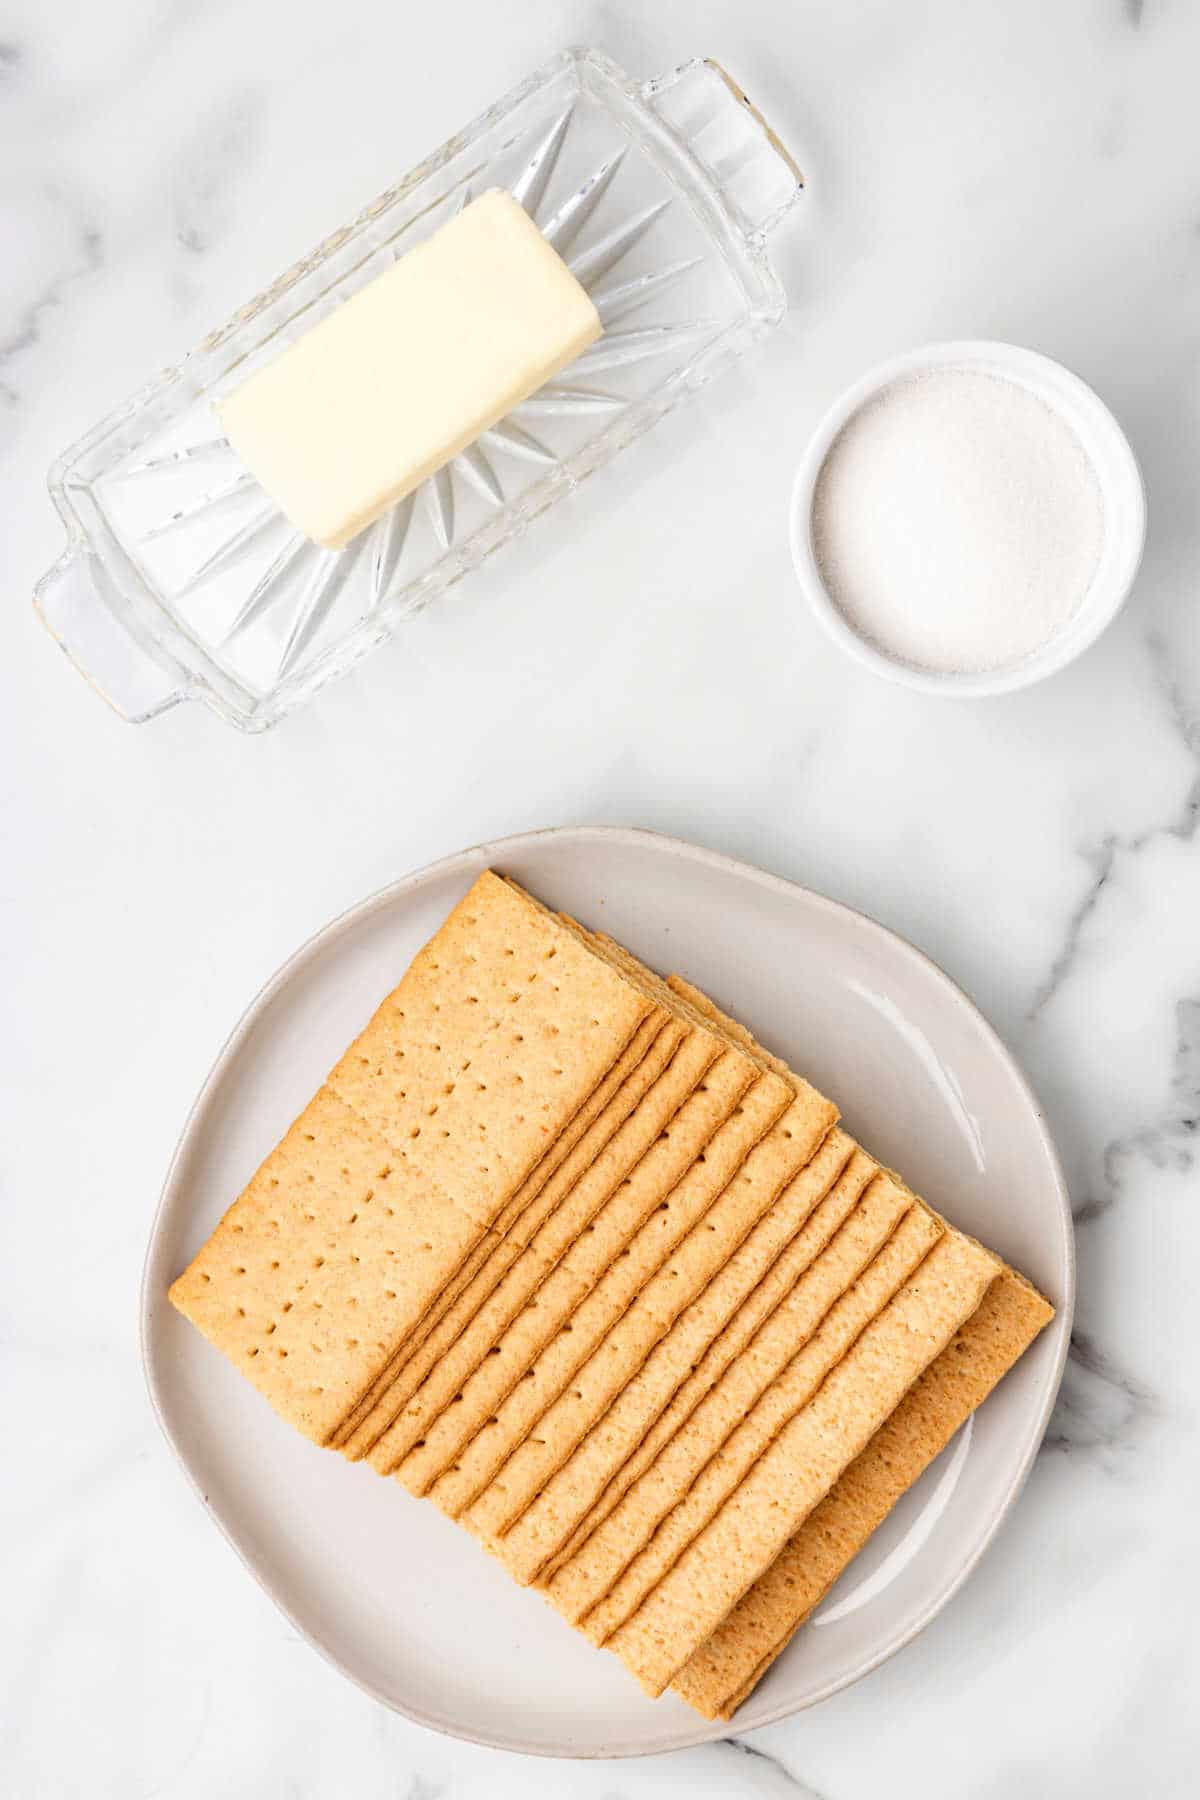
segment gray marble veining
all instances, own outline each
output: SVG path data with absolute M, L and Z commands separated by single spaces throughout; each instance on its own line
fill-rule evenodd
M 763 1800 L 771 1800 L 775 1795 L 780 1800 L 828 1800 L 819 1791 L 793 1774 L 780 1759 L 751 1741 L 733 1736 L 722 1741 L 719 1747 L 733 1752 L 740 1758 L 749 1759 L 747 1772 L 757 1794 L 761 1794 Z
M 1043 1452 L 1094 1452 L 1113 1458 L 1135 1452 L 1143 1430 L 1162 1417 L 1162 1404 L 1158 1396 L 1133 1376 L 1119 1368 L 1084 1331 L 1077 1329 L 1073 1334 L 1064 1381 L 1054 1415 L 1043 1445 Z
M 28 351 L 44 343 L 46 333 L 72 295 L 72 289 L 103 266 L 105 253 L 104 236 L 76 195 L 49 184 L 41 196 L 44 207 L 60 222 L 64 248 L 63 261 L 48 280 L 29 297 L 5 326 L 0 341 L 0 398 L 9 409 L 15 409 L 25 397 L 19 370 Z
M 261 90 L 243 87 L 204 112 L 175 157 L 171 171 L 173 229 L 177 243 L 192 255 L 203 256 L 224 241 L 236 216 L 235 201 L 239 180 L 259 155 L 265 102 Z

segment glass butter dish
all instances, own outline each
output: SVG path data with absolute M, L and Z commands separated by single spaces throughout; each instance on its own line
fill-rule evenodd
M 714 62 L 691 61 L 667 77 L 637 84 L 596 50 L 571 50 L 556 57 L 411 173 L 67 452 L 50 471 L 50 493 L 68 531 L 68 549 L 37 586 L 34 604 L 65 652 L 125 719 L 142 722 L 182 699 L 200 698 L 242 730 L 263 730 L 343 671 L 698 386 L 781 317 L 786 299 L 765 250 L 766 234 L 797 196 L 802 182 L 793 161 L 739 89 Z M 321 548 L 290 526 L 221 436 L 213 404 L 487 188 L 509 188 L 588 290 L 604 321 L 602 338 L 340 552 Z

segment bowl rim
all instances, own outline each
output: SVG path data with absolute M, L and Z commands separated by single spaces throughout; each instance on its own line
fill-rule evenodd
M 953 339 L 920 346 L 877 363 L 839 394 L 813 431 L 794 478 L 789 506 L 789 540 L 795 573 L 811 609 L 828 636 L 862 666 L 891 681 L 917 691 L 949 698 L 987 697 L 1023 689 L 1061 670 L 1091 646 L 1119 613 L 1132 588 L 1144 551 L 1147 520 L 1146 492 L 1141 468 L 1126 434 L 1110 409 L 1080 376 L 1044 353 L 998 340 Z M 1105 503 L 1105 535 L 1100 564 L 1081 605 L 1071 619 L 1045 643 L 1016 662 L 985 671 L 936 671 L 901 661 L 872 643 L 852 626 L 824 583 L 812 540 L 812 516 L 816 484 L 834 442 L 855 414 L 884 389 L 907 377 L 957 367 L 1010 380 L 1048 403 L 1074 432 L 1095 471 Z

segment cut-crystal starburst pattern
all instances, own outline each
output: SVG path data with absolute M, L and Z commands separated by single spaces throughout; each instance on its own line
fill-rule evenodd
M 742 129 L 727 84 L 704 64 L 639 92 L 591 52 L 559 59 L 329 244 L 190 360 L 212 368 L 192 381 L 188 365 L 128 419 L 122 455 L 64 458 L 60 507 L 89 513 L 101 561 L 151 639 L 162 616 L 162 652 L 220 710 L 251 729 L 267 724 L 424 604 L 640 431 L 779 311 L 779 294 L 754 233 L 739 229 L 735 212 L 714 211 L 724 173 L 739 181 L 756 154 L 773 156 L 760 129 Z M 340 553 L 311 544 L 291 526 L 220 435 L 213 403 L 490 186 L 511 190 L 592 296 L 605 333 L 568 368 L 482 435 Z M 687 168 L 684 142 L 696 147 L 696 168 Z

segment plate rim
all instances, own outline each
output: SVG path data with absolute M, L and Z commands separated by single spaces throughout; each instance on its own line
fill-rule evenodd
M 308 1646 L 341 1675 L 379 1703 L 416 1724 L 462 1742 L 552 1760 L 610 1760 L 666 1754 L 741 1735 L 735 1721 L 698 1719 L 695 1727 L 659 1745 L 623 1741 L 597 1750 L 471 1731 L 401 1702 L 352 1669 L 303 1625 L 212 1508 L 169 1423 L 151 1343 L 154 1305 L 162 1298 L 152 1288 L 161 1228 L 210 1100 L 249 1032 L 285 985 L 337 939 L 366 918 L 428 882 L 473 867 L 482 857 L 484 866 L 551 838 L 629 847 L 648 846 L 667 855 L 733 874 L 869 929 L 934 978 L 969 1013 L 1030 1110 L 1052 1178 L 1064 1245 L 1063 1294 L 1056 1306 L 1059 1340 L 1028 1441 L 1008 1480 L 993 1518 L 960 1566 L 933 1593 L 916 1618 L 842 1675 L 833 1677 L 802 1701 L 782 1700 L 743 1730 L 755 1731 L 805 1711 L 863 1679 L 914 1640 L 950 1602 L 972 1574 L 1006 1522 L 1028 1478 L 1050 1422 L 1069 1351 L 1076 1296 L 1076 1248 L 1069 1188 L 1043 1109 L 1022 1066 L 975 1002 L 933 958 L 889 927 L 856 908 L 728 854 L 647 828 L 595 824 L 546 827 L 484 840 L 443 857 L 379 887 L 317 928 L 281 963 L 247 1004 L 222 1044 L 184 1120 L 168 1164 L 150 1226 L 139 1287 L 139 1349 L 149 1400 L 159 1428 L 202 1509 L 266 1596 Z

